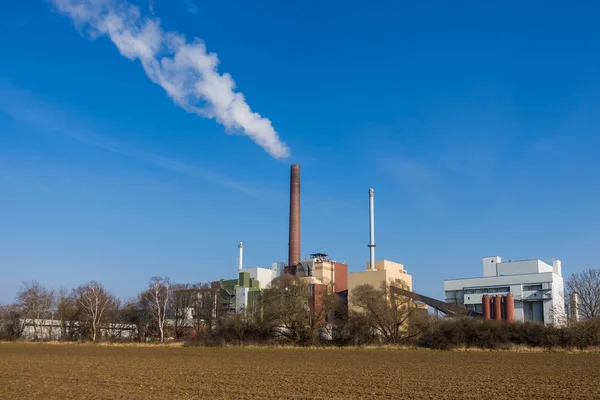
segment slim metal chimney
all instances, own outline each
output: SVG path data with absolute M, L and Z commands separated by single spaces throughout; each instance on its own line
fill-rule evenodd
M 296 164 L 291 166 L 290 183 L 290 200 L 289 231 L 288 266 L 295 266 L 300 260 L 301 255 L 300 252 L 300 177 L 300 166 Z
M 375 271 L 375 250 L 376 244 L 375 246 L 374 229 L 374 190 L 372 187 L 369 191 L 369 224 L 370 242 L 368 246 L 370 250 L 370 269 Z
M 238 264 L 238 272 L 242 270 L 243 268 L 243 242 L 239 242 L 238 247 L 239 251 Z

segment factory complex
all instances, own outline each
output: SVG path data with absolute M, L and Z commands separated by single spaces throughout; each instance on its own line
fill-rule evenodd
M 445 300 L 437 300 L 413 292 L 413 279 L 402 264 L 386 260 L 375 260 L 374 190 L 369 188 L 369 260 L 364 271 L 348 273 L 348 265 L 337 261 L 325 253 L 314 253 L 302 258 L 301 253 L 300 176 L 300 165 L 292 165 L 290 176 L 289 237 L 287 262 L 273 262 L 270 268 L 244 268 L 243 256 L 244 246 L 241 241 L 238 245 L 238 265 L 236 278 L 212 282 L 211 287 L 220 291 L 229 312 L 240 313 L 256 304 L 262 292 L 270 289 L 274 281 L 285 275 L 294 277 L 307 285 L 307 304 L 313 308 L 319 303 L 321 294 L 329 291 L 338 295 L 347 308 L 354 309 L 352 298 L 354 289 L 362 285 L 370 285 L 378 289 L 384 284 L 393 283 L 403 295 L 409 298 L 420 308 L 425 309 L 429 307 L 449 315 L 461 315 L 503 321 L 535 321 L 546 324 L 560 325 L 566 316 L 563 279 L 560 260 L 554 260 L 551 265 L 539 260 L 504 261 L 499 257 L 483 257 L 483 273 L 481 277 L 444 280 Z
M 566 315 L 561 260 L 554 260 L 551 266 L 540 260 L 524 260 L 503 262 L 500 257 L 484 257 L 483 262 L 483 276 L 475 278 L 445 280 L 444 285 L 446 302 L 458 305 L 462 305 L 468 309 L 483 314 L 485 319 L 529 321 L 536 321 L 546 323 L 554 323 Z

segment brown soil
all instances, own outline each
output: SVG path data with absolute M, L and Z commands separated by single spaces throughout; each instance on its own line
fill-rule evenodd
M 375 398 L 408 399 L 600 399 L 600 354 L 485 352 L 443 352 L 420 350 L 367 349 L 251 349 L 229 348 L 213 349 L 195 348 L 23 344 L 0 343 L 0 399 L 165 399 L 371 399 Z

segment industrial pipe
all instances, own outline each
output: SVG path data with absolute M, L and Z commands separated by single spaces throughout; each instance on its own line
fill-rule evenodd
M 370 250 L 370 269 L 375 271 L 375 243 L 374 234 L 375 236 L 374 227 L 374 189 L 370 187 L 369 192 L 369 227 L 370 241 L 368 246 Z

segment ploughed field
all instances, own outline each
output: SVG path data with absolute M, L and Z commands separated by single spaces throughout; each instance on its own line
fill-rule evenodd
M 0 399 L 206 399 L 364 399 L 375 398 L 420 399 L 600 399 L 600 354 L 484 352 L 448 352 L 421 350 L 361 349 L 276 349 L 145 347 L 0 343 Z

